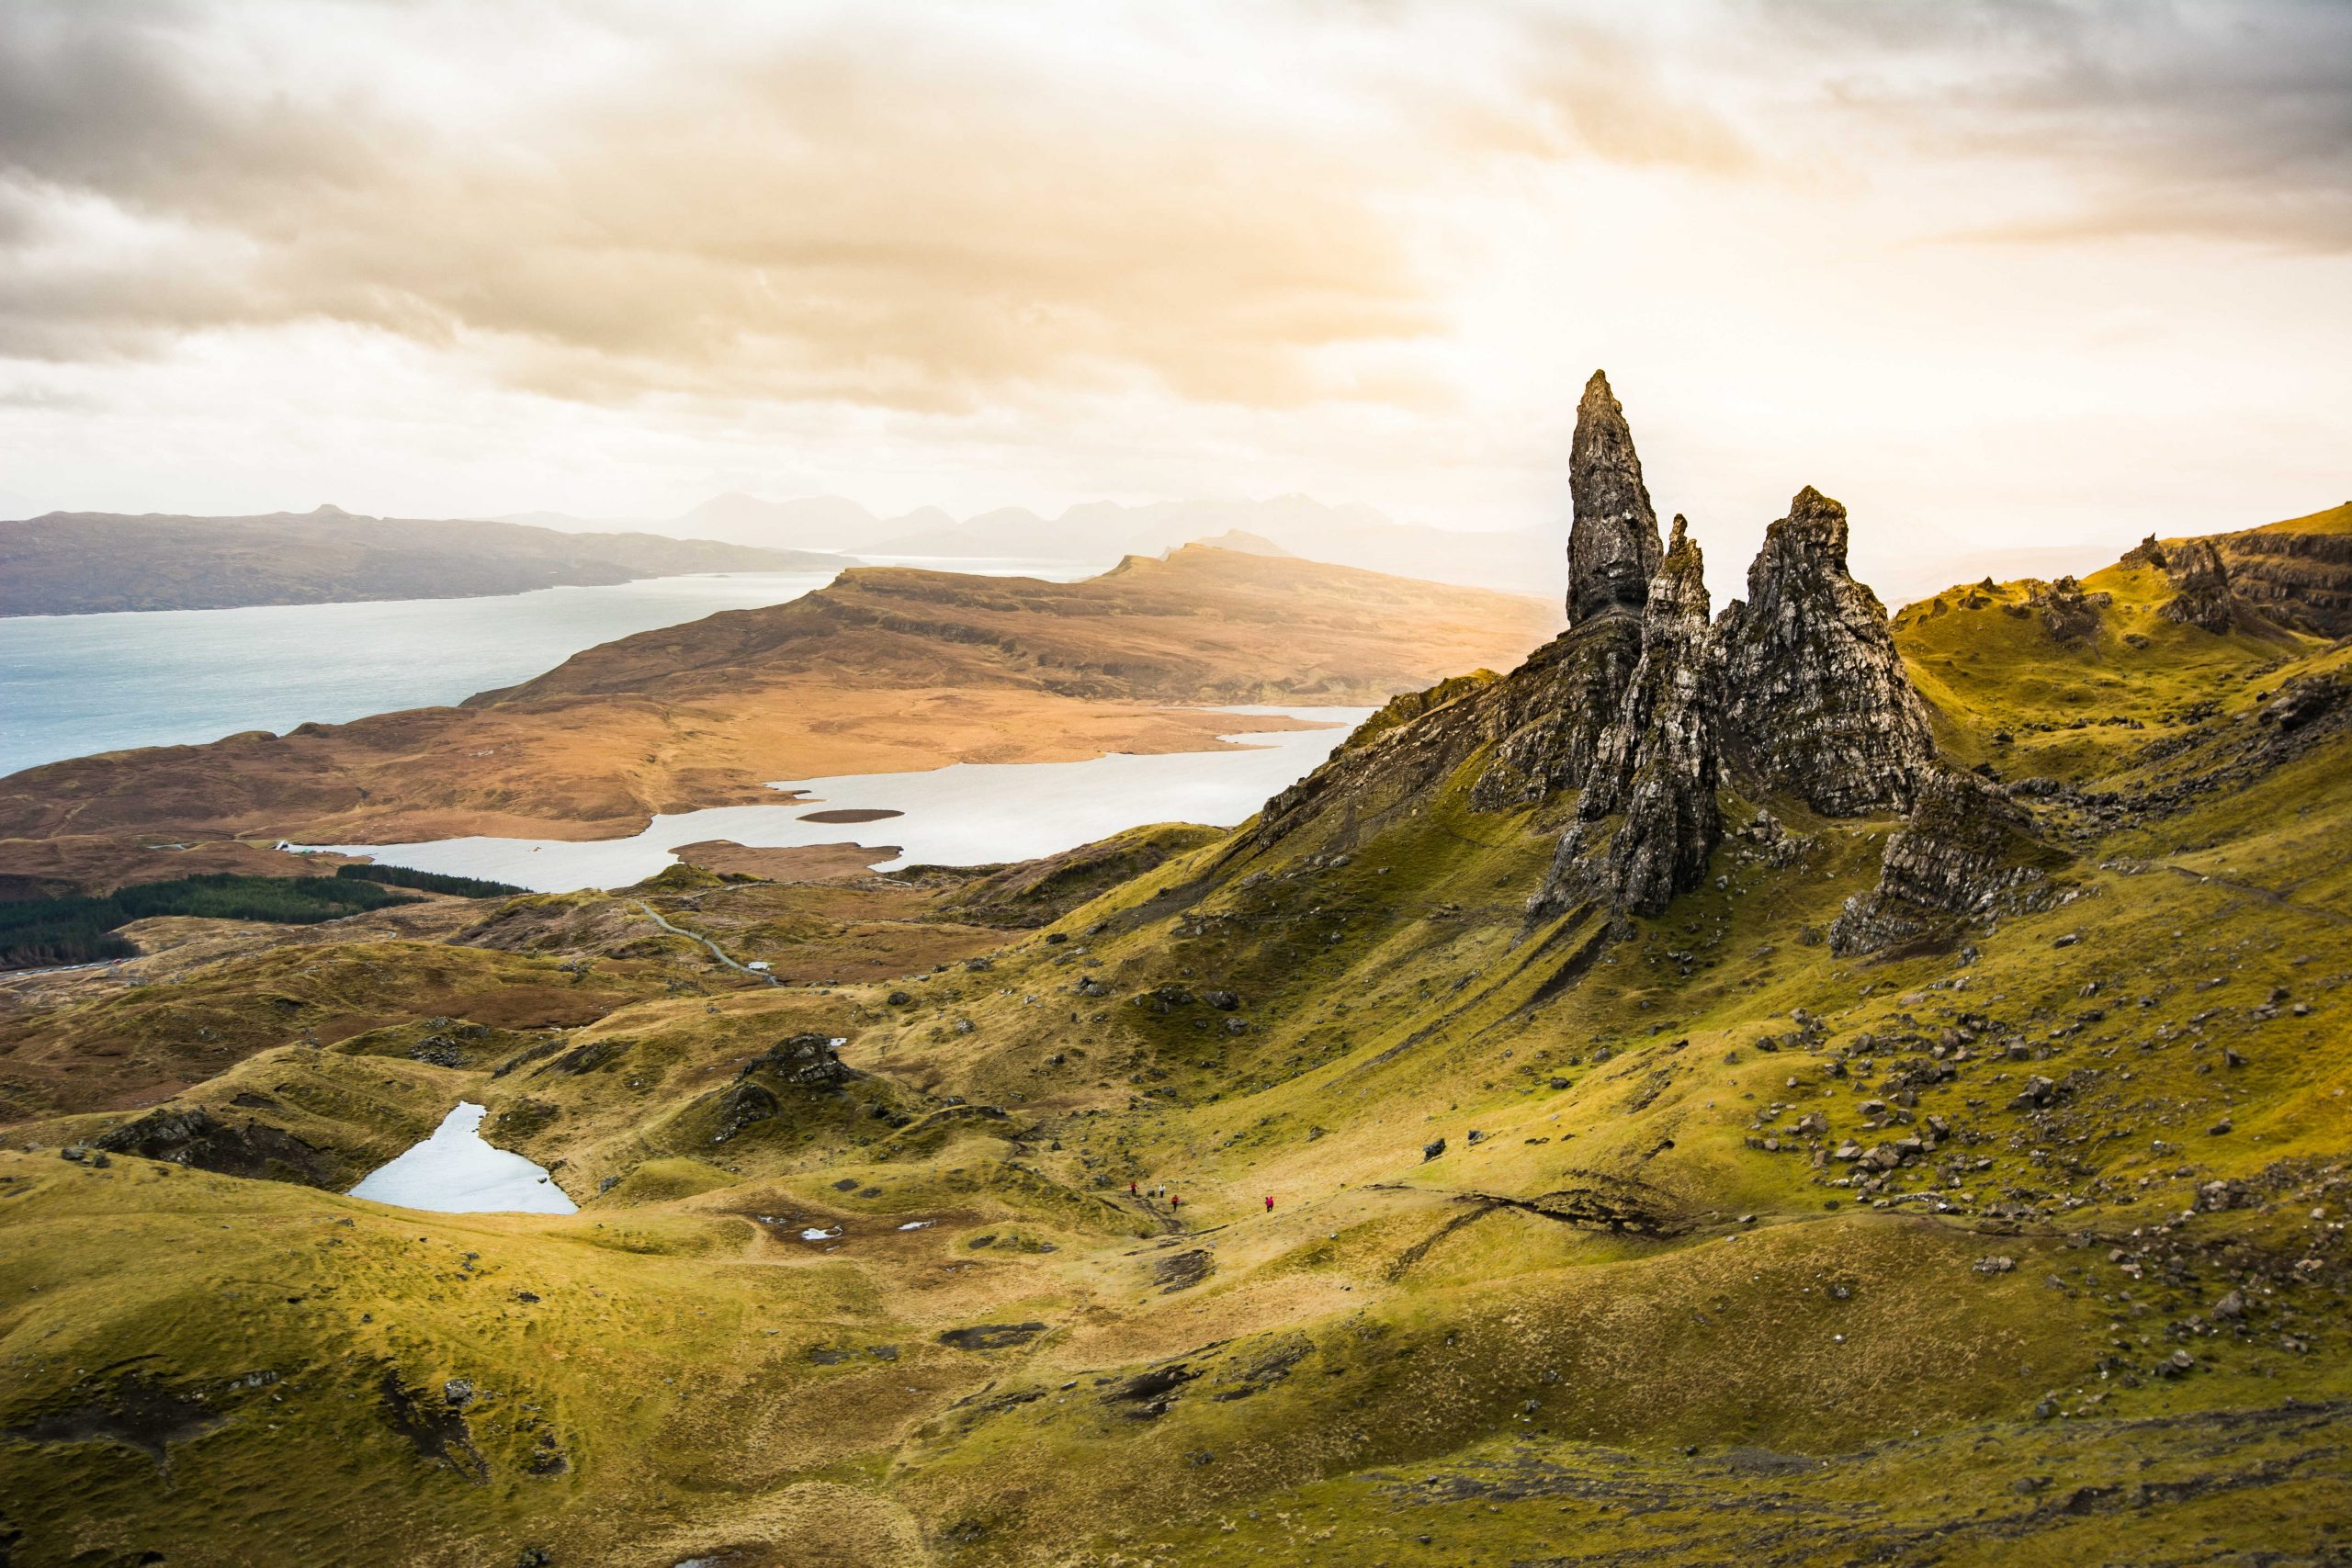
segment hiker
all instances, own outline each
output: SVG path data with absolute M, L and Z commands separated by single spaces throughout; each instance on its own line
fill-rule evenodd
M 1265 1212 L 1270 1213 L 1274 1210 L 1274 1201 L 1271 1195 L 1267 1195 L 1264 1199 Z
M 1169 1199 L 1172 1210 L 1181 1208 L 1182 1196 L 1172 1195 Z
M 1131 1180 L 1130 1185 L 1130 1193 L 1131 1199 L 1138 1196 L 1138 1184 L 1135 1181 Z

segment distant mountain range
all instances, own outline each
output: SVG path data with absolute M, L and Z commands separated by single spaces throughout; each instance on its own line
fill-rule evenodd
M 1527 592 L 1544 590 L 1561 575 L 1566 523 L 1554 529 L 1469 532 L 1399 524 L 1366 504 L 1333 506 L 1299 494 L 1251 501 L 1080 503 L 1049 517 L 1024 507 L 998 508 L 959 521 L 935 506 L 885 519 L 850 500 L 822 495 L 776 502 L 734 492 L 714 498 L 673 519 L 629 519 L 628 526 L 772 547 L 848 550 L 868 557 L 917 557 L 943 559 L 1033 559 L 1112 565 L 1126 555 L 1159 555 L 1190 542 L 1237 533 L 1250 541 L 1227 547 L 1289 555 L 1435 581 Z M 590 531 L 624 525 L 554 513 L 531 513 L 504 519 L 567 530 Z
M 0 525 L 0 616 L 504 595 L 560 585 L 608 585 L 643 578 L 722 571 L 831 571 L 859 563 L 842 556 L 636 532 L 571 533 L 506 522 L 373 518 L 325 506 L 310 513 L 222 518 L 57 513 Z

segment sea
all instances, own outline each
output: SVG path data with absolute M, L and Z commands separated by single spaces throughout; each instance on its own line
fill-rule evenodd
M 786 603 L 822 587 L 833 573 L 707 573 L 485 597 L 0 618 L 0 775 L 51 761 L 126 748 L 206 742 L 245 730 L 284 731 L 304 721 L 337 723 L 399 709 L 458 704 L 476 693 L 521 682 L 595 644 L 725 611 Z M 897 558 L 875 564 L 918 565 L 982 575 L 1076 580 L 1101 569 L 1065 561 Z
M 1145 754 L 1118 753 L 1063 762 L 957 763 L 928 771 L 775 781 L 776 804 L 717 807 L 656 816 L 643 831 L 628 839 L 577 840 L 475 837 L 392 844 L 312 845 L 411 869 L 481 878 L 549 893 L 625 886 L 673 864 L 673 848 L 710 840 L 764 848 L 852 843 L 871 847 L 880 870 L 916 864 L 971 865 L 1006 863 L 1057 853 L 1156 821 L 1233 827 L 1258 811 L 1266 800 L 1317 767 L 1373 710 L 1364 707 L 1250 705 L 1217 709 L 1229 714 L 1284 716 L 1314 728 L 1232 732 L 1220 750 Z

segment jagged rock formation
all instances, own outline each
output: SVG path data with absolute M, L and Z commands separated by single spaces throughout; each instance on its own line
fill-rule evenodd
M 1481 747 L 1492 747 L 1492 761 L 1472 787 L 1476 809 L 1500 810 L 1542 804 L 1580 785 L 1594 763 L 1600 738 L 1616 716 L 1643 648 L 1642 608 L 1661 554 L 1655 516 L 1625 418 L 1601 371 L 1595 371 L 1579 405 L 1569 476 L 1575 509 L 1570 539 L 1569 628 L 1505 678 L 1469 685 L 1446 682 L 1409 700 L 1407 722 L 1376 715 L 1374 728 L 1307 777 L 1271 799 L 1261 814 L 1257 842 L 1266 846 L 1285 836 L 1334 801 L 1346 803 L 1336 841 L 1343 844 L 1396 812 L 1417 808 L 1420 796 Z
M 1844 506 L 1808 486 L 1792 501 L 1789 515 L 1772 524 L 1748 574 L 1748 598 L 1727 607 L 1716 626 L 1724 652 L 1725 750 L 1741 772 L 1768 789 L 1792 791 L 1826 815 L 1845 816 L 1910 807 L 1914 779 L 1931 763 L 1934 750 L 1926 708 L 1903 669 L 1880 602 L 1848 569 L 1848 519 Z
M 2267 617 L 2278 623 L 2330 637 L 2352 636 L 2352 502 L 2312 516 L 2220 536 L 2218 543 L 2236 595 Z
M 1639 610 L 1661 557 L 1657 524 L 1624 415 L 1602 371 L 1594 371 L 1581 399 L 1571 450 L 1571 488 L 1574 512 L 1569 544 L 1570 587 L 1566 604 L 1572 626 L 1615 610 Z
M 2162 570 L 2167 566 L 2169 557 L 2155 536 L 2152 534 L 2144 536 L 2142 542 L 2121 557 L 2119 564 L 2128 568 L 2149 567 Z
M 1678 514 L 1665 558 L 1646 592 L 1641 652 L 1616 718 L 1602 737 L 1579 799 L 1577 820 L 1562 840 L 1545 884 L 1532 905 L 1539 911 L 1594 899 L 1617 915 L 1658 913 L 1679 894 L 1699 885 L 1723 830 L 1716 795 L 1720 763 L 1714 731 L 1715 652 L 1701 552 Z
M 2168 619 L 2218 633 L 2231 629 L 2241 617 L 2243 611 L 2231 588 L 2230 575 L 2218 548 L 2211 539 L 2190 539 L 2170 554 L 2164 566 L 2177 592 L 2159 612 Z
M 2004 896 L 2043 878 L 2057 856 L 2035 837 L 2029 817 L 1995 786 L 1971 774 L 1930 767 L 1915 780 L 1915 803 L 1908 821 L 1890 838 L 1883 856 L 1880 879 L 1871 892 L 1849 899 L 1830 931 L 1832 952 L 1848 956 L 1881 951 L 1902 943 L 1944 935 L 1962 920 L 1995 911 Z
M 2068 574 L 2051 581 L 2036 581 L 2030 586 L 2025 603 L 2011 608 L 2016 615 L 2039 616 L 2046 632 L 2056 641 L 2069 643 L 2089 641 L 2098 636 L 2102 624 L 2100 612 L 2112 604 L 2112 596 L 2105 592 L 2086 592 L 2077 578 Z

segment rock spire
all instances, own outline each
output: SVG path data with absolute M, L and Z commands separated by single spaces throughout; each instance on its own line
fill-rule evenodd
M 1848 562 L 1848 520 L 1845 506 L 1808 486 L 1793 498 L 1787 516 L 1771 524 L 1747 577 L 1748 597 L 1727 607 L 1718 626 L 1724 655 L 1726 744 L 1741 772 L 1768 789 L 1795 792 L 1817 811 L 1838 817 L 1910 808 L 1916 779 L 1932 761 L 1934 749 L 1926 707 L 1905 672 L 1879 600 L 1851 575 Z
M 1544 888 L 1532 904 L 1539 913 L 1590 898 L 1619 916 L 1656 914 L 1702 880 L 1722 831 L 1716 792 L 1720 770 L 1714 726 L 1715 659 L 1702 554 L 1679 514 L 1659 568 L 1645 588 L 1641 654 L 1631 674 L 1616 718 L 1601 735 L 1577 805 L 1577 818 L 1560 842 Z
M 1568 548 L 1570 579 L 1566 610 L 1572 626 L 1614 610 L 1639 610 L 1661 558 L 1657 522 L 1624 414 L 1602 371 L 1593 372 L 1579 403 L 1571 452 L 1572 525 Z

